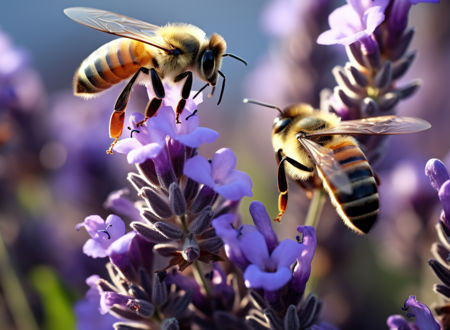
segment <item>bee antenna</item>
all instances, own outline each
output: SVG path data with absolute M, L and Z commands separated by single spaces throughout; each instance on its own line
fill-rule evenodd
M 258 105 L 270 108 L 275 109 L 281 114 L 283 113 L 281 109 L 278 107 L 274 105 L 264 103 L 254 100 L 246 98 L 244 100 L 243 98 L 243 103 L 249 103 Z
M 217 105 L 219 105 L 221 102 L 224 91 L 226 79 L 225 75 L 219 70 L 218 71 L 219 75 L 223 78 L 222 83 L 221 90 L 219 98 Z
M 227 54 L 223 54 L 222 57 L 224 57 L 228 56 L 233 58 L 241 62 L 245 65 L 247 66 L 248 64 L 245 60 L 235 55 L 230 53 L 225 53 Z

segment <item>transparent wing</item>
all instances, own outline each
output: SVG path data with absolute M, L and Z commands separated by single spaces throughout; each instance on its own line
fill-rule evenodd
M 155 38 L 156 32 L 160 27 L 152 24 L 111 12 L 97 9 L 81 7 L 72 7 L 64 10 L 64 13 L 73 20 L 81 24 L 100 31 L 123 37 L 125 37 L 140 41 L 163 50 L 169 53 L 175 49 L 171 45 Z
M 307 137 L 341 134 L 352 135 L 388 135 L 405 134 L 419 132 L 430 128 L 431 124 L 424 120 L 418 118 L 393 116 L 380 116 L 376 117 L 372 117 L 356 120 L 341 121 L 338 126 L 321 130 L 313 133 L 308 133 Z
M 334 158 L 332 150 L 324 147 L 315 142 L 303 137 L 298 136 L 298 140 L 307 152 L 312 159 L 315 164 L 321 171 L 329 182 L 338 189 L 342 192 L 346 194 L 351 194 L 353 190 L 349 179 L 347 175 L 343 170 L 337 160 Z

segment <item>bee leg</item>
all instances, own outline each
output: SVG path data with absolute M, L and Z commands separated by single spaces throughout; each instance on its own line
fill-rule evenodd
M 284 164 L 285 161 L 297 168 L 304 171 L 310 172 L 314 171 L 311 169 L 291 158 L 284 155 L 279 162 L 277 179 L 278 185 L 278 189 L 280 193 L 278 203 L 279 209 L 279 213 L 274 220 L 280 222 L 282 216 L 285 212 L 287 206 L 288 196 L 288 185 L 286 177 L 285 169 Z M 277 157 L 281 157 L 281 151 L 278 151 Z
M 279 213 L 275 219 L 273 220 L 280 222 L 282 216 L 285 212 L 287 206 L 288 196 L 288 185 L 285 171 L 284 162 L 287 159 L 284 157 L 279 163 L 278 167 L 277 180 L 279 195 L 278 201 Z
M 114 139 L 109 148 L 106 152 L 109 154 L 113 154 L 113 148 L 122 134 L 125 116 L 125 111 L 129 98 L 132 87 L 136 80 L 138 76 L 141 72 L 148 74 L 148 69 L 142 66 L 132 77 L 122 91 L 118 97 L 115 103 L 113 112 L 110 119 L 109 131 L 110 137 Z
M 147 104 L 145 111 L 145 115 L 144 119 L 136 124 L 137 127 L 142 126 L 146 121 L 148 119 L 155 115 L 155 114 L 162 104 L 162 100 L 165 96 L 165 90 L 162 82 L 158 74 L 154 68 L 150 68 L 150 75 L 152 86 L 153 92 L 154 90 L 155 97 L 150 100 Z
M 189 97 L 192 87 L 193 80 L 192 73 L 191 71 L 187 71 L 180 74 L 176 77 L 175 76 L 174 82 L 178 82 L 186 77 L 186 79 L 183 85 L 181 92 L 181 98 L 177 105 L 176 112 L 176 124 L 180 123 L 179 118 L 179 117 L 182 113 L 186 104 L 186 101 Z

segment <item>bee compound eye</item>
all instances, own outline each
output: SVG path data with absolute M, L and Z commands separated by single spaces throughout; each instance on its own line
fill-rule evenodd
M 274 133 L 278 133 L 286 128 L 291 122 L 291 118 L 282 118 L 276 117 L 273 124 L 273 129 Z
M 214 58 L 213 54 L 211 50 L 206 50 L 203 55 L 201 64 L 203 73 L 205 77 L 209 78 L 212 74 L 214 69 Z

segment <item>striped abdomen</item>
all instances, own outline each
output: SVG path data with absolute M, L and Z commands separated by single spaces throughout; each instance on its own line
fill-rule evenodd
M 330 197 L 340 216 L 349 227 L 360 233 L 368 233 L 374 223 L 375 223 L 379 209 L 379 201 L 377 187 L 377 183 L 374 177 L 371 167 L 367 161 L 365 156 L 355 142 L 345 141 L 344 143 L 329 147 L 334 152 L 334 157 L 339 163 L 351 182 L 352 190 L 352 194 L 345 194 L 328 182 L 328 190 Z
M 142 66 L 147 66 L 151 59 L 151 56 L 147 49 L 147 47 L 144 43 L 130 39 L 124 38 L 118 38 L 102 46 L 85 59 L 76 73 L 74 79 L 74 93 L 77 95 L 90 96 L 88 94 L 98 93 L 131 76 Z

